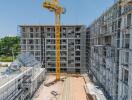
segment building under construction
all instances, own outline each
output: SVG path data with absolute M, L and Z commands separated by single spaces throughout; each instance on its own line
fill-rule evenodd
M 21 52 L 29 52 L 34 55 L 37 60 L 42 62 L 43 66 L 49 71 L 55 72 L 55 33 L 55 29 L 53 25 L 20 25 L 21 41 Z M 82 25 L 62 25 L 61 28 L 61 44 L 60 51 L 61 55 L 60 59 L 61 63 L 61 72 L 78 72 L 78 73 L 87 71 L 86 70 L 85 65 L 86 60 L 85 59 L 85 50 L 86 34 L 86 27 Z
M 37 61 L 35 60 L 33 56 L 32 56 L 28 53 L 24 53 L 26 54 L 20 54 L 16 60 L 7 67 L 1 67 L 0 70 L 0 94 L 0 100 L 31 100 L 32 97 L 37 90 L 41 84 L 45 79 L 46 76 L 45 75 L 46 70 L 43 68 L 41 68 L 41 64 Z
M 118 0 L 116 3 L 105 12 L 96 20 L 90 25 L 90 47 L 91 45 L 90 60 L 91 65 L 89 68 L 89 74 L 94 77 L 92 77 L 93 80 L 102 87 L 104 88 L 104 92 L 109 100 L 132 100 L 132 75 L 131 70 L 132 72 L 131 64 L 132 60 L 131 55 L 132 57 L 131 47 L 132 49 L 131 42 L 132 43 L 131 39 L 132 37 L 131 32 L 132 34 L 132 27 L 131 29 L 132 23 L 132 1 L 130 0 Z
M 60 54 L 61 72 L 68 72 L 77 73 L 88 72 L 90 77 L 98 86 L 102 88 L 104 93 L 108 100 L 132 100 L 132 77 L 131 70 L 132 72 L 131 63 L 131 55 L 132 57 L 131 48 L 131 43 L 132 43 L 131 39 L 132 35 L 130 34 L 132 31 L 131 27 L 132 23 L 132 5 L 131 7 L 132 1 L 130 0 L 117 0 L 111 7 L 98 18 L 87 28 L 82 25 L 61 25 L 60 50 Z M 51 72 L 55 72 L 56 68 L 56 58 L 55 54 L 56 50 L 55 35 L 55 27 L 52 25 L 20 25 L 21 43 L 21 52 L 29 52 L 34 55 L 35 58 L 42 63 L 42 64 L 47 70 Z M 67 85 L 66 83 L 66 87 L 70 87 Z M 68 94 L 64 90 L 64 93 Z

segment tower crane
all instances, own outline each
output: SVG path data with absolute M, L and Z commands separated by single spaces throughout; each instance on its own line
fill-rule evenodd
M 45 2 L 43 4 L 43 8 L 45 8 L 52 12 L 54 12 L 55 16 L 55 42 L 56 54 L 55 52 L 56 56 L 56 65 L 55 63 L 56 67 L 56 80 L 60 80 L 60 26 L 61 28 L 60 23 L 60 17 L 63 12 L 64 14 L 64 8 L 62 8 L 59 4 L 58 0 L 45 0 Z

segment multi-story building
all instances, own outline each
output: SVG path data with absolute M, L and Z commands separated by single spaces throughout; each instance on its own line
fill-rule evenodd
M 132 62 L 131 64 L 132 60 L 132 39 L 131 41 L 132 37 L 132 0 L 121 0 L 123 1 L 119 3 L 122 5 L 122 19 L 121 17 L 122 21 L 121 27 L 120 42 L 120 55 L 119 66 L 120 64 L 119 71 L 119 91 L 118 89 L 119 93 L 118 100 L 132 100 Z
M 131 35 L 132 31 L 131 27 L 132 23 L 132 1 L 130 0 L 119 0 L 111 7 L 96 20 L 91 24 L 90 29 L 90 42 L 91 50 L 90 55 L 91 66 L 89 67 L 90 71 L 90 75 L 92 75 L 95 82 L 100 83 L 100 86 L 103 87 L 105 93 L 108 99 L 109 100 L 132 100 L 132 77 L 131 70 L 132 72 L 131 64 L 131 60 L 132 60 L 131 56 L 131 52 L 132 42 L 130 38 L 132 37 Z
M 93 75 L 93 80 L 98 83 L 99 83 L 100 86 L 104 88 L 104 92 L 109 100 L 117 100 L 118 96 L 118 78 L 119 60 L 119 51 L 118 49 L 120 45 L 120 37 L 121 15 L 121 6 L 117 3 L 116 3 L 104 13 L 96 20 L 92 24 L 89 28 L 90 28 L 90 44 L 91 48 L 90 57 L 91 62 L 90 71 L 90 75 Z
M 55 29 L 53 25 L 38 25 L 40 26 L 34 25 L 20 25 L 21 41 L 21 52 L 29 52 L 33 54 L 37 60 L 41 61 L 44 67 L 46 67 L 48 71 L 55 71 Z M 85 66 L 85 51 L 86 45 L 85 47 L 86 37 L 86 30 L 85 26 L 81 25 L 62 25 L 61 28 L 61 45 L 60 49 L 61 57 L 61 71 L 68 72 L 82 72 L 86 71 Z
M 31 100 L 32 98 L 32 97 L 41 84 L 45 79 L 46 74 L 45 76 L 46 71 L 45 68 L 41 68 L 41 66 L 40 62 L 37 61 L 33 56 L 28 53 L 23 53 L 25 54 L 20 54 L 15 61 L 11 63 L 8 67 L 1 67 L 0 70 L 0 100 Z
M 90 55 L 90 51 L 91 53 L 90 48 L 90 30 L 91 29 L 87 28 L 86 33 L 86 67 L 89 72 L 90 62 L 90 58 L 89 60 Z
M 31 100 L 31 99 L 33 95 L 39 87 L 45 78 L 45 69 L 43 68 L 39 68 L 25 67 L 21 67 L 19 70 L 12 72 L 9 74 L 3 74 L 5 75 L 0 74 L 0 82 L 1 80 L 0 87 L 0 100 Z M 0 68 L 0 71 L 1 73 L 5 71 L 6 67 L 4 68 Z

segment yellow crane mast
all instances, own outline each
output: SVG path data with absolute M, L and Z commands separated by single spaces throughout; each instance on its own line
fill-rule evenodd
M 43 2 L 43 7 L 49 10 L 50 10 L 50 11 L 55 13 L 55 36 L 56 40 L 55 38 L 56 47 L 55 45 L 56 49 L 56 80 L 60 80 L 60 26 L 61 28 L 60 23 L 60 16 L 63 12 L 64 14 L 64 9 L 60 6 L 58 0 L 45 0 L 44 4 Z

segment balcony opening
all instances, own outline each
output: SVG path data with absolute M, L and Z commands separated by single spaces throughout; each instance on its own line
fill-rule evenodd
M 127 17 L 127 27 L 131 26 L 131 14 L 128 14 Z
M 112 41 L 111 36 L 106 36 L 105 39 L 105 45 L 111 45 L 111 39 Z
M 31 26 L 30 31 L 31 32 L 33 32 L 33 28 Z

